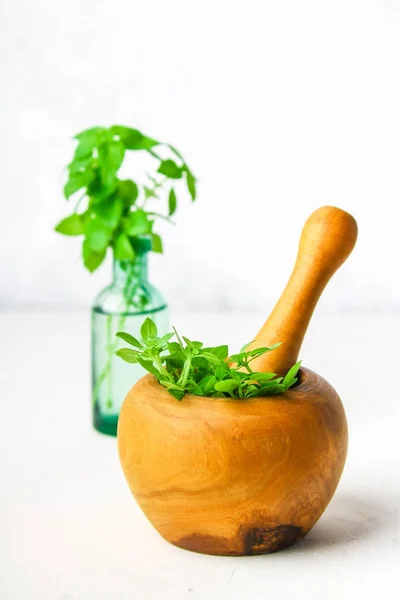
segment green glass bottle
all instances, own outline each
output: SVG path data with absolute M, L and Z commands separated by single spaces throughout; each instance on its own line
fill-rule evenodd
M 140 339 L 140 328 L 147 315 L 156 323 L 160 336 L 168 333 L 169 323 L 167 305 L 161 293 L 148 281 L 147 264 L 147 256 L 151 247 L 150 240 L 142 238 L 137 240 L 135 249 L 136 253 L 133 261 L 113 261 L 113 282 L 97 296 L 92 309 L 92 383 L 93 425 L 96 430 L 106 434 L 115 436 L 117 432 L 118 417 L 123 400 L 131 387 L 146 371 L 138 364 L 128 364 L 115 355 L 115 351 L 121 347 L 126 347 L 126 343 L 114 335 L 119 331 L 124 331 Z

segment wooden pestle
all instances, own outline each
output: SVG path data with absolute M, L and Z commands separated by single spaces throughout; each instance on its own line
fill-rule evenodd
M 255 359 L 252 363 L 252 370 L 262 372 L 273 372 L 283 376 L 297 361 L 299 353 L 306 331 L 319 297 L 332 276 L 350 254 L 356 242 L 357 236 L 357 223 L 350 214 L 336 207 L 324 206 L 313 212 L 306 222 L 301 235 L 296 263 L 290 278 L 281 296 L 269 317 L 248 349 L 269 346 L 278 342 L 284 342 L 278 348 Z

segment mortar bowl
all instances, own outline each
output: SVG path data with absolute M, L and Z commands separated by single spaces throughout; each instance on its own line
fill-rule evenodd
M 324 512 L 337 487 L 345 462 L 347 450 L 347 423 L 340 397 L 329 383 L 311 370 L 302 368 L 298 385 L 284 394 L 240 400 L 208 398 L 186 394 L 180 403 L 160 385 L 152 375 L 146 375 L 133 386 L 123 403 L 118 426 L 118 447 L 121 464 L 129 486 L 139 506 L 157 531 L 169 542 L 184 549 L 207 554 L 237 556 L 269 553 L 289 547 L 304 537 Z

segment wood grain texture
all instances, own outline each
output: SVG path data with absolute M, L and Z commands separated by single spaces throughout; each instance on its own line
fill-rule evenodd
M 354 247 L 357 237 L 357 223 L 350 214 L 336 207 L 326 206 L 316 210 L 305 223 L 300 240 L 297 258 L 292 274 L 284 291 L 269 317 L 255 338 L 249 349 L 265 346 L 269 346 L 278 342 L 284 342 L 279 348 L 256 359 L 252 363 L 253 371 L 270 372 L 285 374 L 291 366 L 297 362 L 303 339 L 319 297 L 332 276 L 348 257 Z
M 122 467 L 131 490 L 139 505 L 152 524 L 166 540 L 187 550 L 218 555 L 243 555 L 268 553 L 288 547 L 303 537 L 321 516 L 336 489 L 344 465 L 347 448 L 347 424 L 342 404 L 336 392 L 324 379 L 307 369 L 302 369 L 300 385 L 280 396 L 238 400 L 205 398 L 188 395 L 179 403 L 150 374 L 143 377 L 128 393 L 120 414 L 118 430 L 118 447 Z

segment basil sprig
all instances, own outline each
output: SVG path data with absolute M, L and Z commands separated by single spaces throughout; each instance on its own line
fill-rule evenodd
M 228 346 L 204 347 L 202 342 L 188 340 L 185 336 L 180 337 L 176 330 L 158 338 L 157 326 L 150 318 L 146 318 L 141 328 L 141 341 L 126 332 L 118 332 L 116 335 L 132 347 L 119 349 L 116 354 L 128 363 L 138 363 L 146 370 L 154 375 L 159 383 L 166 388 L 171 395 L 180 400 L 188 393 L 206 397 L 246 399 L 258 396 L 269 396 L 285 392 L 297 382 L 301 362 L 296 363 L 283 378 L 274 373 L 262 373 L 252 371 L 251 364 L 254 359 L 276 348 L 281 344 L 248 350 L 249 343 L 236 354 L 229 355 Z
M 112 248 L 114 256 L 117 260 L 133 260 L 135 256 L 135 238 L 145 236 L 151 239 L 151 249 L 155 252 L 163 252 L 162 238 L 152 229 L 157 218 L 162 218 L 170 221 L 177 208 L 177 198 L 176 185 L 180 179 L 185 181 L 188 193 L 193 202 L 196 198 L 196 179 L 179 151 L 169 144 L 164 144 L 129 127 L 115 125 L 108 128 L 95 126 L 76 135 L 77 146 L 71 163 L 67 166 L 68 178 L 64 187 L 64 195 L 67 200 L 78 195 L 73 213 L 60 221 L 54 229 L 59 233 L 70 236 L 84 236 L 82 247 L 82 256 L 85 267 L 91 272 L 95 271 L 101 264 L 105 258 L 108 248 Z M 127 151 L 143 151 L 149 153 L 155 161 L 155 169 L 153 174 L 148 176 L 148 182 L 140 183 L 131 179 L 119 179 L 118 173 Z M 169 208 L 166 214 L 149 209 L 149 202 L 159 200 L 163 194 Z

